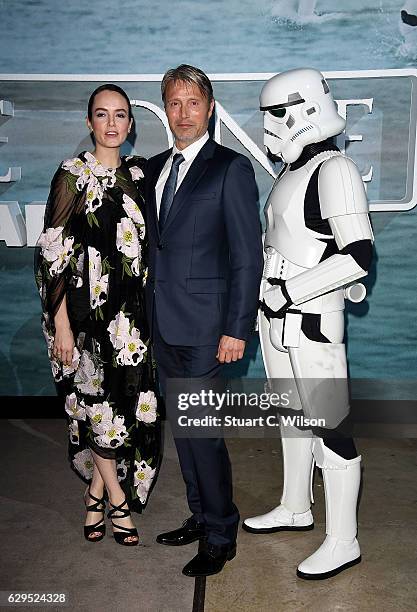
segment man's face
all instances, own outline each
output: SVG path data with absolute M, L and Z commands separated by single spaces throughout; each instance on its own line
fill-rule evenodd
M 181 150 L 198 140 L 207 131 L 208 123 L 213 111 L 214 103 L 214 99 L 209 103 L 208 99 L 203 95 L 197 85 L 181 81 L 170 81 L 165 92 L 165 110 L 167 115 L 170 128 L 174 135 L 177 148 Z

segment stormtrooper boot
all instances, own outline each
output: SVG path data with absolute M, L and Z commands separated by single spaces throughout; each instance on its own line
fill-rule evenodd
M 284 487 L 280 505 L 266 514 L 245 519 L 242 526 L 245 531 L 262 534 L 283 531 L 305 531 L 313 529 L 314 525 L 310 507 L 312 499 L 311 484 L 314 465 L 312 450 L 314 440 L 310 437 L 282 437 L 283 462 L 284 472 Z
M 346 460 L 325 446 L 321 438 L 317 438 L 314 443 L 314 455 L 317 465 L 322 468 L 325 491 L 326 511 L 326 538 L 317 551 L 305 560 L 298 566 L 297 575 L 301 578 L 312 580 L 319 580 L 329 578 L 361 561 L 361 556 L 359 544 L 356 538 L 357 530 L 356 514 L 357 510 L 357 501 L 361 475 L 360 462 L 360 456 L 350 460 Z

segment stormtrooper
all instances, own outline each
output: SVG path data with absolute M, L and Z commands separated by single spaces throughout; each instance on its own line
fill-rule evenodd
M 246 519 L 242 528 L 252 533 L 270 533 L 287 530 L 300 531 L 313 529 L 312 502 L 312 477 L 315 464 L 322 469 L 326 507 L 326 537 L 320 547 L 297 567 L 297 576 L 306 579 L 326 579 L 360 562 L 361 556 L 357 535 L 356 512 L 362 462 L 352 438 L 345 430 L 349 409 L 346 350 L 344 343 L 344 300 L 348 290 L 355 292 L 355 281 L 366 275 L 371 263 L 373 238 L 365 190 L 357 166 L 334 145 L 332 137 L 344 131 L 345 120 L 339 116 L 327 83 L 321 73 L 312 69 L 295 69 L 276 75 L 263 86 L 259 105 L 264 114 L 264 143 L 270 158 L 283 161 L 284 165 L 273 186 L 265 207 L 267 225 L 264 244 L 265 258 L 259 319 L 260 341 L 268 380 L 293 379 L 298 398 L 294 406 L 310 417 L 325 416 L 325 426 L 308 431 L 289 426 L 281 428 L 284 481 L 282 497 L 278 506 L 266 514 Z M 319 389 L 323 381 L 329 383 L 322 394 Z

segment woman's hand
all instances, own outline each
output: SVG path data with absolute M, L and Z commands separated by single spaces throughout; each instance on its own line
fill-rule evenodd
M 74 346 L 75 346 L 73 334 L 70 325 L 66 326 L 58 324 L 56 326 L 55 341 L 54 339 L 53 353 L 55 358 L 62 362 L 62 364 L 68 366 L 72 364 Z
M 54 357 L 60 361 L 64 365 L 72 365 L 74 345 L 75 346 L 73 333 L 70 324 L 67 312 L 66 303 L 66 297 L 65 295 L 58 309 L 54 318 L 55 326 L 55 336 L 53 350 Z

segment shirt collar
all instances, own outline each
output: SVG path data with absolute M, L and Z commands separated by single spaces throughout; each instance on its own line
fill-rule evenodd
M 179 153 L 183 155 L 185 162 L 187 162 L 194 158 L 199 152 L 209 138 L 208 132 L 206 130 L 205 134 L 196 141 L 188 146 L 182 150 L 178 149 L 174 143 L 172 154 L 172 158 L 175 154 Z

